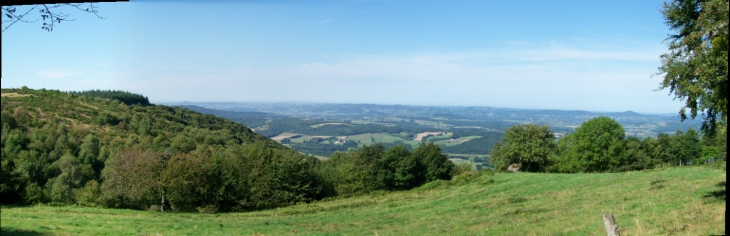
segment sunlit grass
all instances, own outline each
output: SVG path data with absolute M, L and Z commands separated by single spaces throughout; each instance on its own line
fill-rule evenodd
M 295 234 L 316 235 L 605 235 L 601 215 L 613 214 L 624 235 L 694 235 L 725 234 L 725 188 L 726 174 L 724 170 L 706 167 L 680 167 L 660 170 L 604 174 L 568 174 L 502 173 L 482 176 L 477 181 L 458 186 L 449 186 L 444 182 L 433 182 L 414 190 L 389 193 L 381 192 L 345 199 L 338 199 L 257 212 L 208 214 L 196 213 L 175 213 L 76 207 L 59 207 L 43 206 L 2 208 L 2 235 L 13 233 L 27 234 L 46 233 L 69 235 L 281 235 Z

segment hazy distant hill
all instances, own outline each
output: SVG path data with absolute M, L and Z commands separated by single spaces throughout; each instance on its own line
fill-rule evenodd
M 213 102 L 197 103 L 187 101 L 184 105 L 193 105 L 211 109 L 247 112 L 259 112 L 311 119 L 339 120 L 358 119 L 385 120 L 395 117 L 399 118 L 429 120 L 434 121 L 447 121 L 464 125 L 488 125 L 495 129 L 502 129 L 514 123 L 543 123 L 557 129 L 573 126 L 578 126 L 583 122 L 591 118 L 601 116 L 608 116 L 624 125 L 646 126 L 655 133 L 670 132 L 691 128 L 698 129 L 701 124 L 701 120 L 687 120 L 681 123 L 677 114 L 643 114 L 632 111 L 616 112 L 597 112 L 577 110 L 523 109 L 470 106 L 416 106 L 394 105 L 356 104 L 310 103 L 253 103 L 231 102 L 221 103 Z
M 179 105 L 176 107 L 180 107 L 205 114 L 210 114 L 243 124 L 245 126 L 254 128 L 265 124 L 267 120 L 274 119 L 285 118 L 289 116 L 268 113 L 251 111 L 235 111 L 216 109 L 211 109 L 203 107 L 192 105 Z
M 548 125 L 553 132 L 565 134 L 573 132 L 585 121 L 598 116 L 608 116 L 623 125 L 627 136 L 650 137 L 663 133 L 672 133 L 678 130 L 698 129 L 701 125 L 700 121 L 688 120 L 680 123 L 678 117 L 664 114 L 643 114 L 631 111 L 619 112 L 596 112 L 577 110 L 547 110 L 462 106 L 417 106 L 395 105 L 318 103 L 289 103 L 185 102 L 178 105 L 193 110 L 226 118 L 249 126 L 256 132 L 279 141 L 286 139 L 287 145 L 301 152 L 325 156 L 329 156 L 335 151 L 343 151 L 353 144 L 343 145 L 344 141 L 328 140 L 336 136 L 343 140 L 356 140 L 359 146 L 380 142 L 389 145 L 404 144 L 411 148 L 420 143 L 414 139 L 419 133 L 432 132 L 446 132 L 452 134 L 431 137 L 427 140 L 437 142 L 446 152 L 460 158 L 477 155 L 483 157 L 489 154 L 494 143 L 502 137 L 501 132 L 514 124 L 535 123 Z

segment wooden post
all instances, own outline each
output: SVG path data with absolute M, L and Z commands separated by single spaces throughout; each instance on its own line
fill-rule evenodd
M 620 229 L 621 228 L 616 225 L 614 217 L 610 214 L 608 215 L 604 215 L 603 218 L 604 223 L 606 230 L 608 236 L 620 236 Z

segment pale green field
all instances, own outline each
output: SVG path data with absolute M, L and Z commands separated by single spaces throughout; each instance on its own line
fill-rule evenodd
M 461 177 L 457 180 L 433 182 L 414 190 L 388 193 L 380 192 L 364 196 L 313 203 L 257 212 L 212 214 L 155 212 L 93 208 L 36 206 L 32 207 L 2 207 L 2 235 L 37 235 L 41 233 L 64 235 L 333 235 L 606 235 L 601 215 L 613 214 L 624 235 L 696 235 L 725 234 L 726 185 L 726 173 L 725 169 L 706 167 L 676 167 L 667 169 L 620 173 L 596 174 L 501 173 L 494 175 L 485 174 L 471 179 Z
M 406 139 L 401 136 L 406 134 L 394 135 L 382 133 L 374 133 L 372 134 L 366 134 L 352 135 L 348 136 L 348 139 L 354 141 L 359 142 L 361 146 L 368 145 L 372 145 L 376 143 L 390 143 L 402 141 L 403 143 L 408 144 L 415 148 L 423 141 L 416 141 L 412 139 Z M 295 135 L 300 135 L 300 137 L 294 138 L 289 138 L 292 143 L 302 143 L 313 137 L 309 135 L 305 135 L 290 133 L 283 133 L 271 139 L 281 142 L 281 139 L 289 137 Z M 434 142 L 435 144 L 447 146 L 455 146 L 463 143 L 457 141 L 453 142 L 446 140 L 442 140 Z M 462 138 L 464 138 L 468 141 L 478 138 L 482 136 L 467 136 Z M 430 136 L 428 138 L 437 137 L 448 137 L 452 135 L 452 133 L 448 133 L 444 135 Z M 324 143 L 329 143 L 328 141 L 324 141 Z M 374 138 L 375 142 L 372 142 Z
M 445 140 L 442 140 L 434 142 L 435 144 L 447 146 L 454 146 L 462 144 L 462 142 L 460 141 L 453 141 Z M 461 137 L 466 140 L 466 142 L 470 141 L 473 139 L 480 138 L 483 136 L 468 136 L 464 137 Z
M 447 153 L 443 153 L 450 156 L 459 157 L 473 157 L 471 156 L 477 157 L 488 158 L 489 156 L 489 154 L 461 154 Z
M 321 123 L 323 124 L 318 124 L 310 126 L 312 128 L 317 128 L 321 127 L 325 125 L 346 125 L 350 126 L 349 124 L 341 123 Z
M 390 134 L 379 133 L 375 133 L 377 134 L 363 134 L 348 136 L 348 139 L 351 140 L 355 141 L 359 141 L 361 145 L 370 145 L 374 144 L 371 139 L 375 139 L 375 143 L 389 143 L 403 140 L 401 137 L 389 135 Z
M 294 133 L 282 133 L 276 136 L 271 138 L 271 139 L 276 141 L 279 142 L 283 139 L 286 138 L 290 138 L 291 136 L 298 135 Z
M 436 128 L 448 128 L 454 126 L 443 122 L 426 121 L 422 120 L 415 120 L 415 124 L 416 123 L 420 125 L 432 126 Z

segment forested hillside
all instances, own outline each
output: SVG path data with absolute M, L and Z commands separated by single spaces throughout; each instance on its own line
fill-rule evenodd
M 316 160 L 307 158 L 235 122 L 185 109 L 150 104 L 143 96 L 116 91 L 66 92 L 30 89 L 2 89 L 2 184 L 0 188 L 0 197 L 3 203 L 27 203 L 44 202 L 138 208 L 155 203 L 182 209 L 209 205 L 222 208 L 258 208 L 311 199 L 315 194 L 311 166 Z M 291 189 L 271 187 L 244 191 L 237 189 L 245 185 L 258 186 L 275 183 L 288 185 Z M 286 183 L 266 177 L 270 175 L 299 176 Z M 265 203 L 256 199 L 269 199 Z M 246 200 L 246 204 L 238 204 L 242 200 Z

